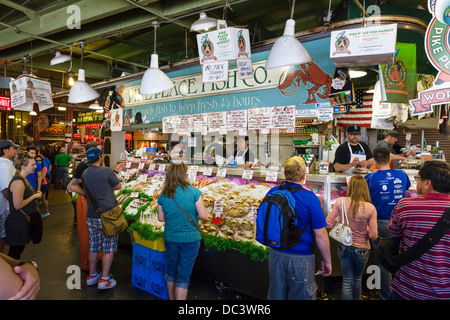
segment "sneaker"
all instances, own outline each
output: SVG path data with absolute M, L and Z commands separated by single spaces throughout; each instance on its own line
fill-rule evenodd
M 90 286 L 94 285 L 98 283 L 100 278 L 101 278 L 101 274 L 98 270 L 95 275 L 88 275 L 87 280 L 87 285 Z
M 51 214 L 47 211 L 42 214 L 42 215 L 44 218 L 49 216 Z
M 114 280 L 112 275 L 110 274 L 108 278 L 107 279 L 101 278 L 100 279 L 98 282 L 98 287 L 96 288 L 104 290 L 105 289 L 110 289 L 115 287 L 116 285 L 116 281 Z

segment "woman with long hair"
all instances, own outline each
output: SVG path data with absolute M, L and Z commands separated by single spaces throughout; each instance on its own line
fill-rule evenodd
M 178 164 L 172 163 L 166 172 L 164 185 L 158 198 L 158 221 L 165 222 L 164 239 L 165 248 L 167 259 L 167 271 L 165 275 L 165 279 L 167 283 L 168 292 L 170 300 L 186 300 L 190 278 L 195 261 L 199 251 L 201 239 L 201 233 L 198 227 L 198 219 L 204 220 L 207 216 L 200 190 L 191 186 L 187 174 L 187 165 L 183 163 Z
M 343 278 L 342 291 L 341 296 L 342 300 L 359 300 L 361 295 L 361 282 L 363 271 L 369 257 L 370 249 L 369 238 L 374 240 L 378 237 L 377 224 L 377 213 L 375 208 L 371 203 L 370 194 L 367 183 L 363 176 L 357 175 L 351 178 L 348 188 L 347 197 L 342 197 L 337 200 L 331 212 L 326 219 L 328 226 L 332 227 L 336 224 L 337 220 L 342 214 L 342 210 L 343 204 L 347 213 L 349 224 L 352 231 L 352 246 L 344 246 L 338 242 L 338 256 L 340 260 Z
M 19 151 L 13 159 L 13 163 L 16 170 L 16 174 L 12 179 L 9 186 L 8 191 L 10 202 L 10 213 L 5 221 L 6 237 L 6 242 L 10 247 L 8 255 L 13 258 L 20 260 L 20 256 L 25 248 L 25 245 L 31 241 L 30 226 L 28 221 L 30 215 L 38 210 L 37 205 L 37 200 L 41 198 L 42 194 L 39 190 L 36 194 L 26 178 L 28 174 L 33 173 L 36 167 L 35 160 L 29 156 L 27 151 Z

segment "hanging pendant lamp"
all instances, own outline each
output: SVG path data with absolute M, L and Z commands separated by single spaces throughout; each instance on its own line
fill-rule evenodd
M 140 92 L 141 95 L 147 95 L 159 93 L 172 88 L 174 85 L 171 79 L 163 72 L 159 69 L 158 64 L 158 56 L 156 52 L 156 31 L 159 25 L 157 21 L 153 21 L 152 24 L 154 27 L 154 52 L 151 56 L 150 68 L 146 70 L 141 81 Z
M 58 50 L 57 50 L 55 54 L 55 56 L 50 62 L 50 64 L 51 66 L 63 63 L 71 60 L 71 56 L 63 54 Z
M 293 16 L 295 4 L 295 0 L 294 0 L 292 5 L 291 16 L 286 22 L 283 36 L 277 39 L 272 48 L 266 61 L 265 69 L 270 69 L 293 65 L 305 64 L 313 61 L 313 60 L 308 52 L 301 43 L 301 42 L 296 39 L 294 35 L 295 31 L 295 21 L 293 20 Z
M 93 89 L 85 80 L 85 71 L 83 68 L 83 55 L 85 43 L 84 41 L 81 41 L 80 44 L 82 52 L 81 55 L 81 61 L 80 68 L 78 72 L 78 77 L 77 81 L 73 85 L 69 93 L 69 97 L 68 102 L 73 104 L 82 103 L 94 100 L 100 96 L 98 92 Z
M 194 22 L 191 26 L 190 32 L 191 31 L 206 31 L 212 28 L 216 28 L 217 26 L 217 19 L 213 18 L 207 16 L 206 12 L 202 11 L 201 13 L 200 11 L 200 18 Z

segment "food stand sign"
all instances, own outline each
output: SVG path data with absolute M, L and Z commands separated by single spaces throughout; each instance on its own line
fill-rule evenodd
M 103 114 L 95 112 L 96 111 L 93 111 L 89 112 L 79 112 L 76 119 L 76 123 L 77 125 L 88 124 L 97 123 L 101 123 L 103 119 Z
M 395 47 L 397 34 L 397 24 L 382 25 L 371 27 L 359 28 L 347 30 L 331 31 L 330 52 L 330 59 L 339 67 L 365 66 L 369 65 L 390 64 L 394 62 Z
M 51 94 L 51 86 L 50 82 L 42 80 L 29 77 L 21 77 L 9 83 L 10 87 L 11 95 L 11 107 L 16 110 L 23 111 L 33 111 L 33 103 L 37 103 L 40 111 L 43 111 L 50 108 L 54 106 Z
M 412 116 L 433 112 L 433 106 L 448 103 L 450 100 L 450 46 L 449 42 L 450 22 L 450 18 L 448 15 L 448 9 L 450 6 L 450 0 L 438 0 L 434 1 L 429 1 L 428 8 L 433 17 L 428 26 L 425 38 L 425 49 L 429 60 L 433 66 L 437 69 L 438 73 L 433 87 L 418 93 L 418 99 L 410 100 L 410 103 L 413 109 Z

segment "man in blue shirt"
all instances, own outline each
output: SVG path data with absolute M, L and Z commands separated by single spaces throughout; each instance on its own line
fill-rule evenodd
M 411 184 L 408 176 L 404 171 L 390 168 L 390 152 L 387 148 L 379 147 L 374 150 L 373 154 L 377 171 L 366 175 L 365 178 L 367 182 L 371 196 L 372 204 L 377 208 L 378 238 L 376 241 L 372 241 L 372 245 L 375 249 L 379 240 L 390 236 L 387 226 L 391 218 L 391 212 L 400 200 L 405 197 L 406 191 L 410 188 Z M 381 271 L 381 283 L 380 298 L 388 300 L 390 296 L 390 289 L 391 275 L 378 261 L 376 255 L 374 256 Z
M 270 283 L 268 293 L 268 299 L 273 300 L 314 300 L 316 296 L 317 285 L 315 281 L 315 273 L 314 238 L 322 257 L 321 269 L 323 276 L 330 276 L 332 271 L 330 250 L 328 233 L 326 229 L 327 225 L 321 205 L 320 201 L 316 195 L 311 191 L 304 189 L 294 192 L 296 214 L 300 217 L 301 222 L 298 229 L 302 230 L 309 222 L 311 227 L 308 227 L 301 237 L 300 243 L 290 249 L 284 250 L 275 249 L 271 248 L 269 252 L 269 271 Z M 306 179 L 306 167 L 302 157 L 292 157 L 285 162 L 284 167 L 284 172 L 287 186 L 294 188 L 300 186 Z M 278 189 L 278 185 L 269 191 L 269 193 Z
M 43 178 L 43 174 L 42 165 L 38 162 L 36 162 L 36 168 L 33 173 L 29 174 L 27 177 L 27 179 L 35 190 L 36 191 L 41 191 L 41 187 Z M 34 159 L 36 157 L 37 153 L 36 148 L 34 147 L 27 147 L 26 150 L 28 151 L 28 155 L 32 158 Z

